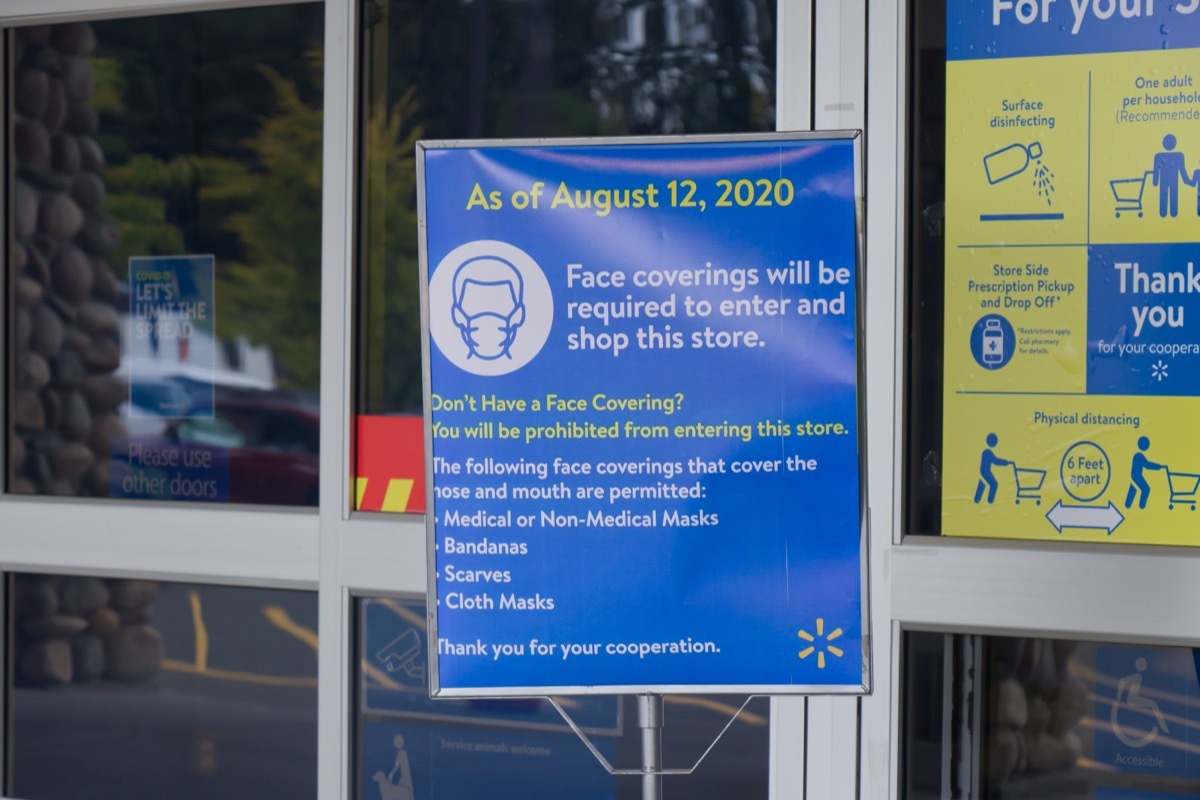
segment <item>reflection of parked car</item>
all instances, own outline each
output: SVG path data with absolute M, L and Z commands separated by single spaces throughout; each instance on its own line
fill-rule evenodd
M 228 463 L 229 502 L 238 503 L 297 505 L 317 504 L 319 468 L 319 412 L 315 407 L 297 401 L 282 393 L 250 393 L 219 398 L 212 416 L 172 420 L 158 440 L 145 444 L 181 448 L 186 451 L 197 448 L 221 452 L 221 457 L 213 459 L 213 463 Z
M 135 436 L 152 435 L 162 433 L 172 419 L 192 414 L 194 404 L 191 397 L 185 389 L 173 380 L 154 378 L 131 380 L 129 402 L 121 405 L 120 411 L 131 434 Z

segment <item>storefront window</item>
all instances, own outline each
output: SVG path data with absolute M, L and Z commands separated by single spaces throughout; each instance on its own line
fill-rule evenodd
M 1158 800 L 1200 795 L 1200 760 L 1196 757 L 1199 735 L 1193 713 L 1200 705 L 1200 686 L 1197 682 L 1197 651 L 1185 648 L 1043 639 L 924 633 L 909 633 L 904 657 L 903 798 L 973 797 L 981 800 L 1053 797 L 1086 800 Z
M 433 2 L 429 0 L 372 0 L 365 5 L 363 209 L 361 259 L 364 268 L 360 312 L 357 468 L 358 509 L 422 512 L 425 502 L 423 451 L 414 142 L 419 139 L 495 138 L 673 134 L 769 131 L 775 128 L 775 3 L 764 0 L 660 0 L 633 3 L 617 0 Z
M 301 505 L 315 504 L 317 497 L 322 117 L 322 6 L 311 4 L 23 28 L 12 31 L 13 68 L 9 110 L 13 147 L 8 169 L 10 357 L 7 490 L 19 494 Z
M 425 602 L 417 599 L 373 598 L 358 601 L 359 659 L 358 697 L 358 799 L 369 800 L 459 800 L 466 797 L 541 798 L 548 800 L 633 800 L 642 796 L 641 777 L 611 776 L 545 699 L 536 698 L 505 700 L 431 700 L 428 695 Z M 693 775 L 664 777 L 665 799 L 714 800 L 768 797 L 769 699 L 756 697 L 740 714 Z M 692 767 L 746 698 L 669 696 L 664 701 L 663 763 L 667 768 Z M 634 698 L 578 696 L 560 701 L 606 759 L 621 769 L 641 766 L 641 739 Z
M 8 733 L 10 785 L 4 794 L 37 800 L 107 799 L 146 797 L 233 800 L 270 797 L 315 798 L 317 734 L 317 602 L 315 593 L 75 576 L 19 574 L 10 578 L 10 631 Z
M 1200 31 L 1192 6 L 1176 3 L 1096 7 L 1028 3 L 984 5 L 953 0 L 915 0 L 912 9 L 910 122 L 907 484 L 909 533 L 1039 540 L 1196 545 L 1195 527 L 1183 511 L 1195 510 L 1200 474 L 1189 443 L 1197 432 L 1193 410 L 1200 345 L 1192 322 L 1195 287 L 1188 287 L 1200 249 L 1195 188 L 1200 171 L 1200 102 L 1193 84 L 1200 71 Z

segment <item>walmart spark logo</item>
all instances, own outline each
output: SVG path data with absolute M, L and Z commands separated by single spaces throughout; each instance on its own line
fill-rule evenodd
M 819 669 L 824 669 L 826 665 L 826 652 L 838 658 L 843 656 L 843 651 L 830 643 L 842 636 L 844 631 L 840 628 L 836 628 L 826 636 L 824 632 L 824 618 L 816 618 L 816 637 L 802 629 L 798 631 L 798 637 L 807 642 L 813 643 L 798 653 L 799 659 L 807 659 L 815 652 L 817 656 L 817 664 Z M 823 643 L 817 639 L 824 639 Z

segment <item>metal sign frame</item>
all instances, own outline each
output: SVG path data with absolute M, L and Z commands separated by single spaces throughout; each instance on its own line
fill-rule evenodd
M 427 560 L 428 654 L 430 693 L 432 697 L 459 698 L 482 697 L 539 697 L 606 694 L 864 695 L 872 692 L 869 557 L 870 518 L 868 509 L 865 332 L 866 293 L 863 146 L 861 130 L 840 130 L 724 135 L 419 141 L 416 146 L 417 207 L 420 284 L 426 487 L 426 548 Z M 856 377 L 856 422 L 857 426 L 860 612 L 862 649 L 860 656 L 862 681 L 858 684 L 772 685 L 742 684 L 650 684 L 515 686 L 472 688 L 449 688 L 439 685 L 437 570 L 437 502 L 435 496 L 433 458 L 431 352 L 428 240 L 425 155 L 428 150 L 455 149 L 571 148 L 575 147 L 728 144 L 751 142 L 819 142 L 823 141 L 850 141 L 853 147 L 855 256 L 854 281 Z

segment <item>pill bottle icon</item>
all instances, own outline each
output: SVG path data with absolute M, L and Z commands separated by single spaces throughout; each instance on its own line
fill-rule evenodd
M 1004 332 L 1001 326 L 1001 320 L 996 317 L 986 320 L 982 338 L 982 359 L 985 365 L 999 365 L 1003 363 L 1005 346 L 1004 339 Z
M 1040 142 L 1035 142 L 1027 146 L 1017 143 L 1008 146 L 987 155 L 983 160 L 989 184 L 994 185 L 1020 174 L 1028 168 L 1031 160 L 1036 160 L 1042 157 L 1043 151 Z

